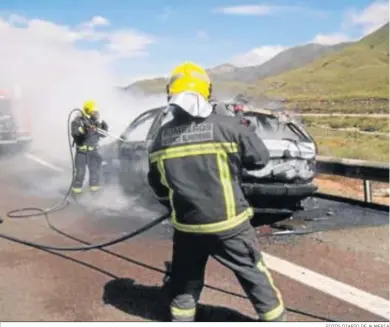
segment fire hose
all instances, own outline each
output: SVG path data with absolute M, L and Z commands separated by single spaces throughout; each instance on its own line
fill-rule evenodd
M 87 242 L 77 239 L 79 242 L 85 244 L 84 246 L 72 247 L 63 247 L 44 244 L 34 242 L 18 238 L 13 236 L 0 233 L 0 238 L 6 239 L 13 242 L 43 250 L 50 251 L 70 252 L 83 251 L 87 251 L 95 249 L 99 249 L 106 252 L 115 253 L 103 248 L 123 242 L 141 234 L 163 222 L 169 218 L 170 214 L 167 213 L 155 219 L 134 231 L 108 241 L 96 244 L 91 244 Z M 70 185 L 65 195 L 60 201 L 49 208 L 28 207 L 12 210 L 7 213 L 8 218 L 26 218 L 31 217 L 44 216 L 48 226 L 53 230 L 69 238 L 76 240 L 76 238 L 70 236 L 60 230 L 51 223 L 49 218 L 49 214 L 63 209 L 70 203 L 69 198 L 72 188 L 73 181 L 75 174 L 75 168 L 70 126 L 71 120 L 73 113 L 78 112 L 82 113 L 80 109 L 73 109 L 69 114 L 67 119 L 68 127 L 68 143 L 70 151 L 70 155 L 73 175 Z M 292 312 L 311 317 L 325 321 L 335 321 L 328 318 L 321 317 L 317 315 L 290 308 L 286 308 L 286 310 Z M 112 137 L 120 141 L 125 142 L 122 138 L 116 136 L 101 129 L 97 129 L 99 133 Z M 286 233 L 275 234 L 271 233 L 269 234 L 261 235 L 261 237 L 281 235 L 285 235 Z M 161 270 L 162 273 L 168 274 L 170 272 Z M 33 211 L 36 213 L 25 213 L 29 211 Z M 243 296 L 236 294 L 230 294 L 242 297 Z M 291 234 L 302 234 L 300 233 L 288 233 Z

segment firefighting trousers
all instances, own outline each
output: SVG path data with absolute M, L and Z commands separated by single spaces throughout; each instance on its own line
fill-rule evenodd
M 263 261 L 255 231 L 251 225 L 239 234 L 230 238 L 224 239 L 214 235 L 203 235 L 191 234 L 175 231 L 173 241 L 172 269 L 170 283 L 170 308 L 171 320 L 184 322 L 195 321 L 196 309 L 199 298 L 204 285 L 204 277 L 206 264 L 210 255 L 223 265 L 233 271 L 240 284 L 251 302 L 261 321 L 281 321 L 285 313 L 282 297 Z
M 89 174 L 89 186 L 91 191 L 96 191 L 99 189 L 100 181 L 100 172 L 102 159 L 98 151 L 96 149 L 91 151 L 81 151 L 77 150 L 75 156 L 75 174 L 73 183 L 72 188 L 73 193 L 81 193 L 86 171 L 86 167 L 88 166 Z

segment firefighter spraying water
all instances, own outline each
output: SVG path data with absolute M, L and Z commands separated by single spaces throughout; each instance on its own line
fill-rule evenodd
M 90 100 L 85 102 L 81 114 L 74 119 L 71 124 L 71 132 L 74 139 L 74 143 L 76 147 L 75 162 L 75 175 L 72 187 L 72 192 L 74 195 L 81 194 L 87 166 L 89 170 L 89 188 L 91 192 L 97 192 L 100 188 L 100 174 L 102 159 L 98 150 L 99 142 L 100 138 L 107 137 L 108 125 L 104 120 L 100 120 L 100 116 L 99 109 L 94 101 Z M 101 130 L 107 133 L 100 133 Z

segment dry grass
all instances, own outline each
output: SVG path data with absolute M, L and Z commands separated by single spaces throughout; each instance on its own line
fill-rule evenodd
M 309 127 L 308 130 L 316 141 L 318 146 L 320 155 L 356 159 L 385 162 L 389 162 L 389 140 L 388 136 L 372 135 L 361 134 L 356 132 L 352 132 L 329 130 L 321 128 Z
M 352 128 L 356 129 L 360 131 L 369 132 L 374 132 L 389 133 L 389 119 L 366 117 L 302 117 L 302 121 L 306 126 L 315 127 L 324 126 L 335 129 L 347 129 Z

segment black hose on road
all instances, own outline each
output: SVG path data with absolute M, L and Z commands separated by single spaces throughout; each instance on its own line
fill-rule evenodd
M 75 237 L 68 235 L 57 228 L 50 222 L 49 214 L 63 209 L 69 205 L 69 197 L 71 193 L 73 181 L 75 174 L 74 155 L 72 149 L 72 143 L 70 127 L 72 114 L 76 112 L 82 113 L 80 109 L 73 109 L 68 116 L 68 141 L 70 152 L 72 171 L 72 180 L 66 194 L 63 199 L 50 208 L 45 209 L 36 207 L 29 207 L 12 210 L 7 213 L 8 217 L 13 219 L 18 218 L 26 218 L 31 217 L 44 216 L 49 227 L 62 235 L 85 244 L 84 246 L 74 247 L 61 247 L 37 243 L 25 240 L 8 235 L 0 233 L 0 238 L 45 251 L 49 251 L 51 253 L 56 253 L 51 251 L 70 252 L 91 250 L 98 249 L 113 255 L 119 255 L 114 252 L 104 249 L 106 247 L 123 242 L 145 232 L 161 223 L 169 218 L 170 214 L 168 213 L 157 218 L 136 230 L 127 234 L 112 240 L 96 244 L 91 244 L 85 241 L 77 239 Z M 286 308 L 287 311 L 329 322 L 333 322 L 334 320 L 291 308 Z M 241 295 L 223 290 L 212 286 L 207 286 L 208 288 L 223 292 L 234 296 L 245 297 Z M 169 272 L 153 267 L 147 266 L 147 268 L 158 270 L 159 272 L 167 274 Z M 290 231 L 289 235 L 294 235 L 310 233 L 310 232 L 303 233 Z M 270 234 L 261 235 L 260 237 L 278 236 L 278 234 L 268 233 Z M 4 222 L 0 216 L 0 223 Z M 284 236 L 284 233 L 279 234 Z

